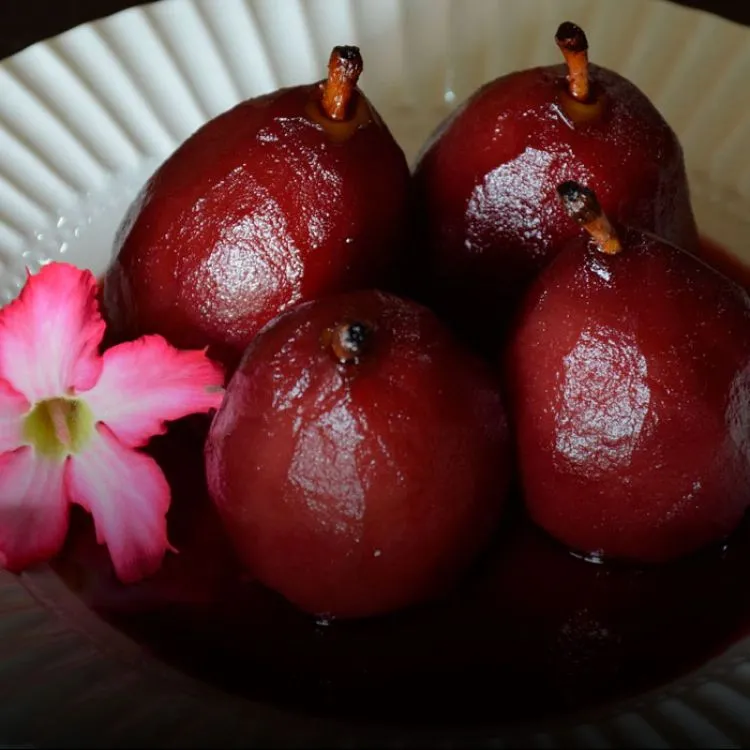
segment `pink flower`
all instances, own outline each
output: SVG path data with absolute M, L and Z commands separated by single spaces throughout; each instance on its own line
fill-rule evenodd
M 15 572 L 52 557 L 60 550 L 68 529 L 70 503 L 77 503 L 93 515 L 98 542 L 107 546 L 119 579 L 131 583 L 157 571 L 169 546 L 165 517 L 170 503 L 170 487 L 155 460 L 136 449 L 166 430 L 165 422 L 219 407 L 223 396 L 221 369 L 200 351 L 178 351 L 159 336 L 148 336 L 98 353 L 106 327 L 98 309 L 96 280 L 91 273 L 63 263 L 51 263 L 29 278 L 19 297 L 0 311 L 0 564 Z

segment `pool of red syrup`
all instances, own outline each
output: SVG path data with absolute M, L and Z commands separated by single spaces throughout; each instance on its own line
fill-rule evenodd
M 137 586 L 121 586 L 114 577 L 105 550 L 96 544 L 88 518 L 76 513 L 68 544 L 54 566 L 75 592 L 100 615 L 139 641 L 146 650 L 188 673 L 251 698 L 284 704 L 307 712 L 400 721 L 482 722 L 527 719 L 589 706 L 657 686 L 698 666 L 750 631 L 750 523 L 746 523 L 723 544 L 674 564 L 647 568 L 607 566 L 579 560 L 531 525 L 523 515 L 519 500 L 489 549 L 459 587 L 439 601 L 383 618 L 354 622 L 321 622 L 300 613 L 277 596 L 247 578 L 237 566 L 204 489 L 201 454 L 205 420 L 195 418 L 174 426 L 169 435 L 154 440 L 150 449 L 165 470 L 174 491 L 169 535 L 181 554 L 169 556 L 159 574 Z M 725 253 L 707 243 L 706 257 L 722 259 L 722 271 L 732 271 Z M 746 269 L 741 281 L 750 282 Z

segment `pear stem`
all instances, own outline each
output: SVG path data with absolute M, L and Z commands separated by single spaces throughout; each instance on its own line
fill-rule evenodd
M 603 211 L 594 192 L 576 182 L 570 181 L 561 184 L 557 189 L 558 194 L 565 210 L 568 215 L 588 232 L 596 244 L 600 252 L 609 255 L 615 255 L 622 251 L 622 246 L 616 231 Z
M 343 364 L 356 363 L 367 348 L 373 331 L 371 327 L 361 322 L 349 322 L 337 326 L 331 331 L 330 340 L 330 347 L 337 360 Z
M 562 53 L 568 68 L 568 76 L 569 90 L 572 97 L 578 101 L 584 103 L 588 101 L 590 94 L 590 88 L 588 58 L 588 42 L 584 31 L 573 22 L 565 22 L 558 28 L 555 39 L 557 44 Z
M 345 121 L 349 115 L 350 103 L 356 92 L 357 83 L 363 69 L 363 63 L 359 48 L 355 46 L 338 46 L 333 49 L 329 60 L 328 77 L 323 86 L 321 105 L 324 112 L 329 119 L 336 121 Z

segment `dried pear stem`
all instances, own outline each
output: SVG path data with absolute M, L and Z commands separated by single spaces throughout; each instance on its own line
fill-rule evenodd
M 569 90 L 572 97 L 580 102 L 587 102 L 590 95 L 590 88 L 588 58 L 588 42 L 584 31 L 573 22 L 564 22 L 559 27 L 556 34 L 555 40 L 565 59 L 568 69 L 568 76 Z
M 372 328 L 363 322 L 349 322 L 337 326 L 330 333 L 330 347 L 337 360 L 343 364 L 349 364 L 357 362 L 368 346 L 372 333 Z
M 363 69 L 363 63 L 359 48 L 355 46 L 338 46 L 333 49 L 329 60 L 328 77 L 323 86 L 321 105 L 324 112 L 329 119 L 336 121 L 344 121 L 348 118 L 351 100 L 356 92 L 357 83 Z
M 589 233 L 601 252 L 608 255 L 614 255 L 622 251 L 622 246 L 615 230 L 604 213 L 593 191 L 574 181 L 568 181 L 558 186 L 557 191 L 566 213 Z

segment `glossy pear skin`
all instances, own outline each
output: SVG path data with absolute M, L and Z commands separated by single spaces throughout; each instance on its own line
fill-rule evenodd
M 438 595 L 450 587 L 484 546 L 498 523 L 509 482 L 509 447 L 506 419 L 496 380 L 488 367 L 460 345 L 429 310 L 393 295 L 364 291 L 306 303 L 283 315 L 256 338 L 230 382 L 224 403 L 214 421 L 205 447 L 208 487 L 241 561 L 253 576 L 307 612 L 342 617 L 359 617 L 389 612 Z M 325 331 L 346 320 L 365 321 L 375 329 L 370 347 L 356 364 L 341 365 L 320 341 Z
M 592 92 L 600 105 L 580 105 L 568 93 L 565 65 L 515 72 L 485 85 L 444 122 L 425 147 L 415 171 L 415 194 L 424 245 L 416 276 L 417 297 L 431 302 L 448 318 L 473 334 L 504 330 L 507 317 L 512 314 L 528 285 L 564 243 L 577 235 L 577 226 L 568 220 L 557 200 L 555 187 L 567 180 L 578 180 L 595 191 L 605 212 L 612 218 L 655 233 L 690 251 L 697 251 L 697 232 L 691 209 L 681 146 L 672 130 L 642 92 L 617 73 L 589 64 Z M 590 119 L 575 122 L 576 111 L 590 114 Z M 486 320 L 486 331 L 477 331 L 476 320 Z
M 319 84 L 286 89 L 242 103 L 204 126 L 190 138 L 157 170 L 131 207 L 116 237 L 114 260 L 105 280 L 104 300 L 107 317 L 121 338 L 159 332 L 177 347 L 209 347 L 209 353 L 233 367 L 259 328 L 286 308 L 320 295 L 377 284 L 388 274 L 404 235 L 409 174 L 405 157 L 381 119 L 360 92 L 351 121 L 336 124 L 323 116 L 319 103 Z
M 673 560 L 726 537 L 738 524 L 750 502 L 750 297 L 740 288 L 690 255 L 649 235 L 631 230 L 621 233 L 623 252 L 607 257 L 582 238 L 565 249 L 539 277 L 524 304 L 506 356 L 525 502 L 533 519 L 567 547 L 586 554 L 642 562 Z

